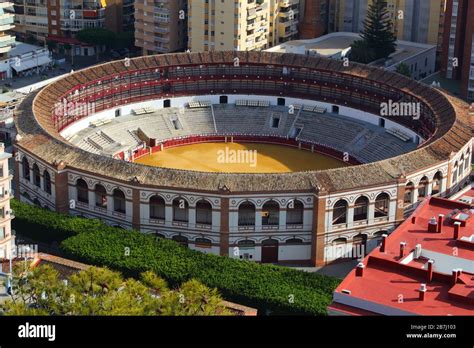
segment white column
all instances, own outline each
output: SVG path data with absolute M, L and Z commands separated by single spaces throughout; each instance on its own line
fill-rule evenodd
M 433 182 L 429 182 L 426 188 L 427 189 L 426 196 L 430 196 L 432 193 L 432 188 Z
M 173 216 L 173 209 L 172 205 L 168 205 L 168 203 L 165 207 L 165 221 L 166 225 L 170 226 L 172 224 Z
M 395 221 L 397 206 L 397 200 L 393 200 L 389 201 L 389 210 L 388 215 L 389 221 Z
M 261 231 L 262 225 L 262 210 L 260 209 L 256 209 L 255 214 L 255 230 L 257 231 Z
M 88 193 L 89 206 L 95 207 L 95 191 L 93 191 L 89 190 Z M 74 195 L 77 201 L 77 190 L 76 188 Z
M 412 194 L 412 204 L 415 204 L 417 202 L 418 198 L 418 188 L 414 188 L 416 189 L 413 189 Z
M 353 206 L 349 206 L 347 212 L 347 226 L 348 228 L 353 227 L 354 217 L 354 208 Z
M 113 210 L 114 212 L 113 196 L 107 194 L 107 211 L 108 215 L 112 215 Z
M 326 231 L 328 232 L 332 231 L 332 226 L 333 214 L 333 210 L 328 210 L 325 215 L 326 217 Z
M 286 229 L 287 213 L 286 209 L 280 209 L 279 216 L 279 229 L 282 230 Z
M 196 211 L 195 207 L 189 207 L 188 210 L 188 224 L 190 227 L 194 227 L 196 224 Z
M 367 216 L 369 225 L 374 223 L 375 213 L 375 203 L 373 202 L 369 202 L 368 207 Z
M 445 191 L 446 193 L 447 177 L 443 177 L 441 180 L 440 187 L 440 192 L 444 195 Z

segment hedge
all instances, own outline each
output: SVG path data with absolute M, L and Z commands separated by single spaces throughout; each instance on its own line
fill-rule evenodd
M 340 280 L 335 278 L 274 265 L 266 265 L 203 253 L 185 248 L 171 240 L 161 239 L 135 231 L 130 231 L 109 226 L 98 220 L 67 216 L 62 215 L 16 202 L 16 219 L 25 224 L 35 224 L 38 217 L 39 228 L 37 233 L 43 233 L 50 225 L 53 232 L 61 236 L 71 235 L 59 245 L 64 254 L 74 260 L 118 270 L 129 276 L 137 277 L 143 271 L 152 270 L 169 282 L 171 286 L 176 286 L 192 278 L 197 279 L 209 287 L 217 287 L 225 299 L 256 308 L 264 313 L 268 309 L 274 314 L 326 315 L 328 306 L 332 299 L 332 294 Z M 31 214 L 24 218 L 23 213 Z

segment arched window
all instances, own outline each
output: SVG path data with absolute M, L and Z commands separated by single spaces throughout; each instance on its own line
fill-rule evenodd
M 196 223 L 201 224 L 208 225 L 212 225 L 212 207 L 210 203 L 204 200 L 201 200 L 196 203 Z
M 412 182 L 408 182 L 405 187 L 404 202 L 405 206 L 406 205 L 412 204 L 413 194 L 413 192 L 415 188 L 413 183 Z
M 237 243 L 238 247 L 241 249 L 246 249 L 255 248 L 255 241 L 246 239 L 247 240 L 242 240 Z
M 279 224 L 279 205 L 277 202 L 273 201 L 268 201 L 263 205 L 262 210 L 262 225 L 265 226 L 274 226 L 274 225 L 278 226 Z
M 286 220 L 287 225 L 302 225 L 303 223 L 303 218 L 304 208 L 303 203 L 302 203 L 298 200 L 293 200 L 295 201 L 290 201 L 287 206 L 287 222 Z
M 339 238 L 338 238 L 334 240 L 333 239 L 332 245 L 338 245 L 345 244 L 347 243 L 347 239 L 343 237 Z
M 33 201 L 34 205 L 39 206 L 37 207 L 41 207 L 41 203 L 40 202 L 36 197 Z
M 180 222 L 186 222 L 187 224 L 189 217 L 189 205 L 187 201 L 185 199 L 181 198 L 177 198 L 173 200 L 173 221 Z
M 292 239 L 288 239 L 284 242 L 288 245 L 301 245 L 303 242 L 303 240 L 299 238 L 290 238 Z
M 332 224 L 334 225 L 347 223 L 347 211 L 348 205 L 346 201 L 344 200 L 339 200 L 339 201 L 335 203 L 333 211 L 333 219 Z
M 453 168 L 452 180 L 452 184 L 453 183 L 457 182 L 458 176 L 458 162 L 456 161 Z
M 434 195 L 440 193 L 441 189 L 442 173 L 438 171 L 435 175 L 433 179 L 432 186 L 432 194 Z
M 152 219 L 161 220 L 165 220 L 165 202 L 163 198 L 157 195 L 155 195 L 150 198 L 149 207 L 149 218 Z
M 95 187 L 95 202 L 97 207 L 106 208 L 107 208 L 107 195 L 106 190 L 102 185 L 98 184 Z
M 361 196 L 355 201 L 354 208 L 354 221 L 360 221 L 367 220 L 368 216 L 368 209 L 369 201 L 367 197 L 363 196 Z
M 425 175 L 420 181 L 418 187 L 418 196 L 421 200 L 425 197 L 426 197 L 428 193 L 428 189 L 429 181 L 427 177 Z
M 464 170 L 464 155 L 462 155 L 459 162 L 459 167 L 458 171 L 460 178 L 463 174 Z
M 239 206 L 238 213 L 238 225 L 241 226 L 254 226 L 255 224 L 255 206 L 253 203 L 249 202 L 244 202 Z
M 464 164 L 464 170 L 468 170 L 470 163 L 470 150 L 468 147 L 468 150 L 467 150 L 465 159 Z
M 376 197 L 375 204 L 375 208 L 374 217 L 378 218 L 379 217 L 387 217 L 389 214 L 389 203 L 390 199 L 388 194 L 386 193 L 381 193 Z
M 212 242 L 210 239 L 204 238 L 196 238 L 195 242 L 195 246 L 201 248 L 211 248 L 212 246 Z
M 51 194 L 51 180 L 49 172 L 46 169 L 43 174 L 44 186 L 44 191 L 49 194 Z
M 22 175 L 24 179 L 29 181 L 30 179 L 30 168 L 29 163 L 26 157 L 23 157 L 22 162 Z
M 78 179 L 76 183 L 77 197 L 78 202 L 84 203 L 87 204 L 89 203 L 88 190 L 88 186 L 86 182 L 82 179 Z
M 188 245 L 188 238 L 180 235 L 176 235 L 172 237 L 172 241 L 173 240 L 177 242 L 183 246 L 187 247 Z
M 39 168 L 37 164 L 35 163 L 33 166 L 33 182 L 35 186 L 40 187 L 41 187 L 41 177 Z
M 119 189 L 115 189 L 113 192 L 114 211 L 117 212 L 124 214 L 126 213 L 126 203 L 125 194 Z

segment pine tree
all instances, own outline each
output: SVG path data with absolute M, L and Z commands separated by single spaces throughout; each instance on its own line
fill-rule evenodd
M 364 25 L 364 29 L 360 35 L 370 48 L 374 51 L 375 59 L 385 58 L 395 51 L 396 47 L 396 38 L 392 32 L 393 24 L 389 17 L 386 1 L 382 0 L 373 0 L 373 3 L 369 5 L 368 11 L 366 19 L 363 23 Z

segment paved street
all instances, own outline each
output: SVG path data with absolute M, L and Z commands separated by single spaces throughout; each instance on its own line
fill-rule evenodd
M 328 265 L 320 267 L 295 267 L 295 269 L 301 270 L 314 273 L 327 275 L 342 279 L 345 278 L 348 273 L 356 266 L 359 261 L 355 260 L 349 260 L 351 261 L 339 262 Z

